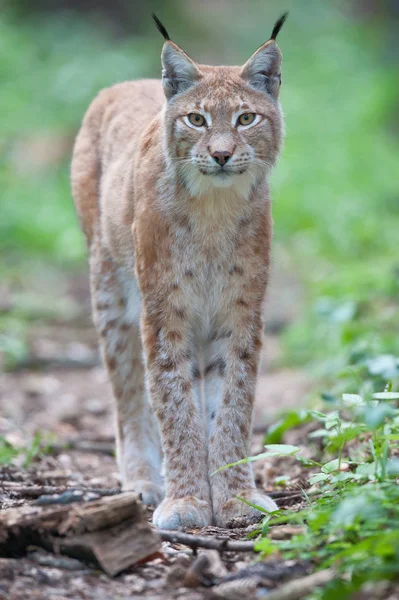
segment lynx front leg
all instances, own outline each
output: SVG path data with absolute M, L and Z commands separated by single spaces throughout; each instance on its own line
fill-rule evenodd
M 242 332 L 231 330 L 225 344 L 222 340 L 212 342 L 211 361 L 205 366 L 205 396 L 208 409 L 209 461 L 210 474 L 222 466 L 247 457 L 249 453 L 254 395 L 262 334 L 261 319 L 255 316 L 245 320 L 249 326 Z M 278 509 L 273 500 L 266 495 L 257 491 L 251 465 L 245 464 L 227 469 L 210 476 L 212 502 L 214 516 L 217 526 L 226 526 L 236 517 L 244 516 L 251 519 L 260 517 L 260 513 L 237 498 L 241 497 L 270 511 Z M 218 336 L 223 338 L 221 331 Z
M 211 523 L 212 517 L 208 479 L 207 458 L 204 429 L 193 388 L 193 357 L 186 325 L 184 321 L 184 310 L 171 310 L 173 314 L 167 317 L 164 311 L 158 311 L 152 316 L 144 309 L 142 317 L 142 328 L 152 406 L 158 419 L 163 443 L 166 491 L 166 497 L 154 513 L 153 522 L 160 528 L 175 529 L 182 527 L 205 526 Z M 163 321 L 159 324 L 159 312 Z
M 139 328 L 139 311 L 140 299 L 137 285 L 134 279 L 116 267 L 112 260 L 100 246 L 92 245 L 90 266 L 93 312 L 94 321 L 99 334 L 103 354 L 116 402 L 116 433 L 117 459 L 123 487 L 141 493 L 145 504 L 157 506 L 163 498 L 163 484 L 161 474 L 161 450 L 158 430 L 147 396 L 144 379 L 144 366 L 142 360 L 142 347 Z

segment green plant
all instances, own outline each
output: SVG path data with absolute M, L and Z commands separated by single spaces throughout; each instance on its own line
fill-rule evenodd
M 38 432 L 34 436 L 32 440 L 28 445 L 23 447 L 15 445 L 6 440 L 5 436 L 0 436 L 0 465 L 8 465 L 17 460 L 19 464 L 26 468 L 36 459 L 51 452 L 51 442 L 46 435 L 44 440 L 44 437 L 42 433 Z
M 264 453 L 244 459 L 223 468 L 263 458 L 290 456 L 301 462 L 304 468 L 311 468 L 311 473 L 308 478 L 310 490 L 303 490 L 305 505 L 301 510 L 278 511 L 270 515 L 266 513 L 257 535 L 256 549 L 264 556 L 278 552 L 284 559 L 302 559 L 312 562 L 315 569 L 333 567 L 337 573 L 337 578 L 318 593 L 317 598 L 332 599 L 338 592 L 347 598 L 366 582 L 399 578 L 399 487 L 396 481 L 399 475 L 399 392 L 393 392 L 390 381 L 383 392 L 372 392 L 367 396 L 359 394 L 343 394 L 342 401 L 335 401 L 334 410 L 323 412 L 313 410 L 299 411 L 296 419 L 291 411 L 272 431 L 271 436 L 282 427 L 288 430 L 288 422 L 294 428 L 311 421 L 320 426 L 309 434 L 310 442 L 317 439 L 323 444 L 314 460 L 302 458 L 298 447 L 284 444 L 266 445 Z M 276 541 L 268 537 L 270 526 L 284 523 L 303 525 L 302 532 L 288 540 Z

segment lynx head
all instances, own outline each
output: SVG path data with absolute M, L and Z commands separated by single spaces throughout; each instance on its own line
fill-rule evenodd
M 195 63 L 181 48 L 171 41 L 165 28 L 153 14 L 154 20 L 166 40 L 162 51 L 162 80 L 166 100 L 165 115 L 167 156 L 171 164 L 194 197 L 204 195 L 214 188 L 228 187 L 243 196 L 248 196 L 253 185 L 263 180 L 276 161 L 281 148 L 283 135 L 283 120 L 278 98 L 281 82 L 281 52 L 276 42 L 276 37 L 287 16 L 286 12 L 275 24 L 271 37 L 241 67 L 207 66 Z

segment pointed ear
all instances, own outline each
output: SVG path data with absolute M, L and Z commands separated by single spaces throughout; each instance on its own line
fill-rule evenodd
M 200 80 L 202 75 L 196 64 L 190 59 L 186 53 L 173 42 L 169 40 L 164 43 L 162 54 L 162 81 L 165 95 L 168 100 L 177 94 L 185 91 Z
M 259 48 L 245 64 L 242 68 L 241 73 L 241 77 L 247 81 L 253 87 L 261 91 L 268 93 L 274 98 L 278 98 L 281 82 L 281 72 L 282 54 L 275 40 L 271 39 Z
M 245 64 L 241 71 L 242 78 L 246 80 L 255 88 L 268 93 L 275 99 L 278 98 L 281 82 L 281 72 L 282 54 L 276 42 L 276 38 L 284 24 L 288 16 L 288 12 L 284 12 L 276 22 L 273 28 L 269 41 L 262 45 Z

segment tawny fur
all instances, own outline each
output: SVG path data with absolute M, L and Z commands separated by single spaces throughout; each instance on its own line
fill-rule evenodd
M 163 82 L 152 80 L 123 83 L 102 91 L 89 108 L 76 141 L 72 165 L 72 185 L 76 206 L 89 246 L 93 313 L 116 402 L 117 459 L 124 488 L 142 492 L 144 502 L 157 506 L 153 521 L 160 527 L 173 528 L 214 523 L 222 527 L 238 516 L 257 513 L 235 497 L 240 496 L 271 511 L 276 508 L 273 500 L 256 490 L 251 465 L 243 465 L 212 474 L 217 468 L 248 456 L 255 385 L 262 340 L 262 305 L 268 277 L 272 225 L 268 177 L 281 149 L 283 125 L 278 96 L 281 54 L 274 40 L 268 41 L 241 67 L 213 67 L 194 64 L 178 46 L 167 40 L 163 52 Z M 236 125 L 241 113 L 260 114 L 260 121 L 249 127 Z M 190 126 L 186 116 L 192 113 L 203 115 L 207 126 Z M 221 151 L 231 155 L 223 167 L 212 156 Z

